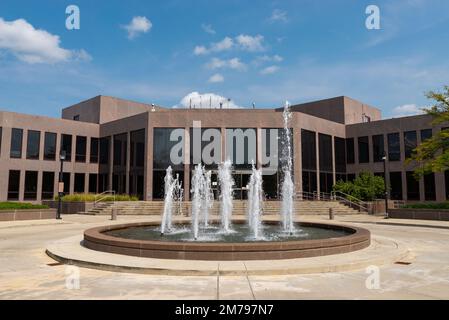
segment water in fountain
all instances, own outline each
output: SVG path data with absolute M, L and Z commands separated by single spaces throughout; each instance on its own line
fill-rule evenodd
M 221 205 L 220 213 L 221 217 L 222 229 L 225 233 L 229 233 L 231 230 L 231 218 L 233 207 L 233 196 L 232 187 L 234 183 L 231 173 L 231 160 L 227 160 L 219 166 L 218 175 L 220 183 L 220 187 L 221 193 L 220 195 Z
M 182 215 L 182 205 L 184 189 L 182 188 L 182 184 L 179 178 L 179 174 L 177 174 L 176 177 L 175 181 L 178 182 L 175 184 L 174 191 L 174 202 L 176 203 L 177 213 L 178 215 Z
M 212 191 L 211 182 L 211 171 L 206 171 L 208 172 L 204 172 L 204 183 L 201 185 L 204 187 L 202 191 L 203 201 L 203 223 L 204 227 L 208 227 L 209 225 L 209 210 L 212 208 L 213 204 L 214 196 Z
M 291 132 L 289 128 L 289 123 L 291 119 L 292 115 L 290 110 L 290 106 L 287 100 L 284 107 L 283 117 L 284 123 L 284 131 L 282 157 L 282 162 L 283 180 L 281 189 L 282 203 L 281 212 L 282 218 L 283 228 L 285 232 L 293 233 L 294 229 L 293 216 L 294 207 L 293 209 L 293 199 L 295 190 L 292 178 L 292 161 L 291 138 Z
M 177 179 L 174 179 L 172 173 L 172 169 L 170 165 L 166 170 L 166 174 L 164 179 L 165 185 L 164 211 L 163 212 L 161 227 L 161 234 L 163 234 L 167 231 L 171 231 L 172 227 L 173 204 L 174 200 L 175 192 L 175 188 L 178 184 Z
M 203 192 L 204 188 L 205 182 L 203 171 L 203 167 L 199 163 L 195 168 L 192 179 L 192 209 L 191 220 L 194 238 L 195 240 L 198 239 L 199 229 L 199 220 L 202 209 L 204 202 Z
M 254 239 L 258 239 L 261 238 L 261 216 L 263 204 L 262 174 L 261 169 L 257 170 L 253 162 L 252 167 L 252 172 L 249 183 L 248 194 L 248 210 L 247 215 L 248 219 L 248 223 Z

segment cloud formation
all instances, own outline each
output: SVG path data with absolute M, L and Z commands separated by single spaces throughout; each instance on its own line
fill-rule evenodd
M 265 75 L 273 74 L 277 72 L 280 69 L 279 66 L 273 65 L 268 67 L 267 67 L 261 70 L 260 73 L 260 74 Z
M 217 73 L 213 75 L 209 78 L 209 82 L 212 83 L 219 83 L 224 82 L 224 78 L 221 74 Z
M 274 9 L 269 19 L 270 22 L 281 22 L 285 23 L 288 22 L 287 12 L 279 9 Z
M 247 68 L 246 64 L 242 63 L 239 58 L 233 58 L 228 60 L 224 60 L 217 58 L 212 58 L 208 64 L 206 64 L 206 67 L 212 70 L 219 69 L 224 69 L 226 68 L 241 71 L 245 71 Z
M 128 25 L 122 27 L 128 31 L 128 37 L 129 39 L 133 39 L 140 35 L 142 33 L 146 33 L 150 31 L 152 27 L 152 22 L 145 17 L 143 16 L 135 16 Z
M 91 60 L 91 57 L 84 49 L 71 51 L 60 46 L 60 40 L 59 36 L 50 33 L 44 30 L 34 28 L 33 26 L 24 19 L 18 19 L 14 21 L 6 21 L 0 17 L 0 49 L 12 54 L 20 60 L 30 64 L 45 63 L 52 64 L 72 60 Z
M 210 44 L 209 47 L 202 45 L 195 46 L 194 51 L 194 55 L 206 55 L 212 53 L 217 53 L 234 49 L 239 49 L 244 51 L 253 52 L 265 51 L 264 41 L 264 37 L 261 35 L 252 36 L 243 34 L 241 34 L 234 38 L 226 37 L 221 41 Z
M 212 35 L 216 34 L 216 32 L 213 28 L 212 25 L 208 24 L 202 24 L 201 27 L 203 30 L 205 32 L 209 34 L 213 34 Z
M 182 98 L 179 104 L 174 106 L 174 108 L 220 108 L 220 103 L 223 108 L 227 108 L 232 109 L 241 108 L 240 106 L 236 105 L 233 101 L 222 96 L 217 94 L 211 93 L 206 93 L 202 94 L 195 91 L 188 94 Z
M 424 114 L 424 112 L 421 107 L 419 107 L 415 104 L 406 104 L 404 105 L 395 107 L 392 111 L 392 116 L 395 117 L 401 117 L 417 115 Z

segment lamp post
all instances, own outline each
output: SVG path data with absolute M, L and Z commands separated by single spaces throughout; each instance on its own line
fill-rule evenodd
M 60 170 L 59 174 L 58 193 L 58 206 L 57 215 L 56 219 L 61 219 L 62 203 L 62 197 L 64 193 L 63 173 L 63 163 L 66 158 L 66 151 L 62 150 L 64 151 L 61 151 L 59 159 L 60 159 Z
M 388 195 L 387 178 L 387 172 L 386 168 L 387 156 L 385 151 L 384 154 L 382 158 L 383 162 L 384 170 L 384 185 L 385 193 L 384 191 L 385 207 L 385 213 L 388 218 Z

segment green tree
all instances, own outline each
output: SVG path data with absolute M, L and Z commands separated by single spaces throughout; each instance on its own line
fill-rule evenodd
M 449 128 L 435 133 L 431 138 L 421 143 L 414 151 L 414 152 L 410 158 L 406 160 L 406 164 L 416 160 L 418 166 L 415 170 L 415 175 L 419 177 L 425 174 L 433 172 L 441 172 L 449 169 Z M 423 110 L 433 118 L 432 125 L 440 125 L 445 123 L 449 123 L 449 86 L 445 86 L 442 92 L 431 91 L 426 94 L 427 98 L 434 100 L 434 105 L 431 107 Z
M 342 192 L 364 201 L 372 201 L 376 199 L 383 198 L 385 193 L 384 182 L 384 178 L 379 176 L 375 176 L 371 173 L 367 172 L 362 172 L 353 182 L 347 181 L 349 182 L 339 181 L 333 186 L 333 190 Z

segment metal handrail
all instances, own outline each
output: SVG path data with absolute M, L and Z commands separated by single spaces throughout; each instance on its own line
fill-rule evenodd
M 351 208 L 354 204 L 354 206 L 358 207 L 359 211 L 363 211 L 368 212 L 368 203 L 357 198 L 351 195 L 344 193 L 340 191 L 332 191 L 331 194 L 332 199 L 340 201 L 347 203 Z
M 97 204 L 106 198 L 111 195 L 113 196 L 113 204 L 115 204 L 116 200 L 116 192 L 113 190 L 108 190 L 98 194 L 96 194 L 94 200 L 94 209 L 97 205 Z M 96 198 L 101 197 L 98 199 Z

